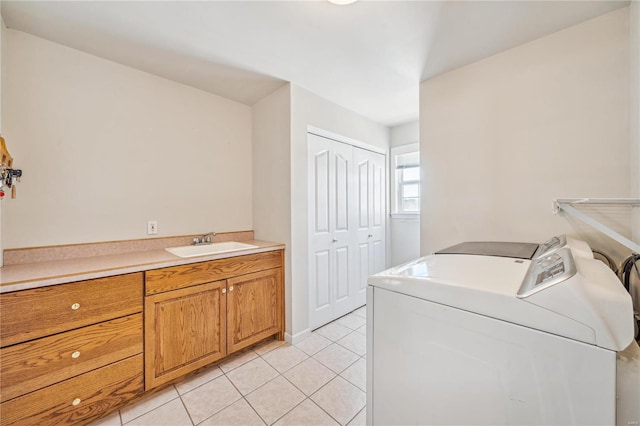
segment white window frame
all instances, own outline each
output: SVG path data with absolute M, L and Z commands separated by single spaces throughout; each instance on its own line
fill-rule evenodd
M 409 144 L 390 148 L 390 174 L 391 194 L 392 202 L 391 217 L 396 218 L 419 219 L 420 215 L 420 212 L 404 212 L 399 209 L 399 186 L 396 178 L 397 156 L 400 155 L 421 150 L 418 143 L 413 143 Z

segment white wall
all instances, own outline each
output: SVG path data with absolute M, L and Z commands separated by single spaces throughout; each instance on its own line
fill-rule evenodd
M 419 142 L 420 132 L 420 121 L 416 120 L 402 124 L 391 127 L 389 130 L 390 137 L 389 146 L 392 147 L 400 146 Z
M 252 111 L 253 145 L 253 222 L 256 239 L 285 243 L 287 247 L 285 253 L 285 308 L 286 332 L 291 334 L 291 308 L 292 304 L 291 271 L 291 199 L 290 136 L 291 110 L 290 85 L 287 84 L 253 106 Z
M 146 237 L 146 220 L 159 220 L 159 236 L 252 229 L 251 108 L 241 104 L 13 30 L 6 30 L 5 35 L 5 65 L 3 94 L 3 131 L 17 165 L 24 170 L 24 177 L 18 188 L 18 198 L 4 205 L 3 236 L 5 248 L 140 238 Z
M 420 220 L 418 215 L 414 218 L 391 218 L 390 223 L 389 266 L 394 266 L 419 257 L 420 253 Z M 419 142 L 419 121 L 414 121 L 399 125 L 390 128 L 390 146 L 392 147 L 405 145 Z M 389 156 L 389 173 L 394 173 L 391 163 L 392 159 Z M 390 187 L 390 192 L 394 189 Z
M 423 254 L 465 240 L 504 240 L 541 241 L 558 233 L 577 234 L 583 229 L 565 216 L 551 214 L 551 200 L 560 197 L 630 197 L 629 90 L 629 8 L 624 8 L 423 82 L 420 95 L 421 155 L 423 182 L 421 225 L 421 250 Z
M 309 331 L 308 261 L 307 158 L 307 125 L 325 130 L 384 149 L 388 149 L 389 141 L 389 129 L 385 126 L 371 121 L 357 114 L 318 96 L 292 83 L 291 88 L 291 218 L 292 233 L 291 254 L 292 299 L 291 328 L 289 332 L 295 340 Z

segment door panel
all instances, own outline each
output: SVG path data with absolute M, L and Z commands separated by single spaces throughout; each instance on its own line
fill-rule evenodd
M 384 164 L 372 164 L 373 174 L 372 197 L 373 201 L 372 208 L 372 223 L 373 227 L 379 227 L 383 226 L 384 216 L 385 183 L 384 180 Z
M 336 205 L 335 209 L 336 213 L 336 222 L 335 227 L 336 231 L 349 231 L 349 225 L 348 220 L 349 218 L 349 207 L 348 199 L 350 192 L 348 188 L 349 180 L 350 180 L 348 175 L 350 158 L 349 160 L 338 154 L 335 157 L 336 196 Z
M 315 266 L 316 301 L 314 309 L 317 310 L 330 307 L 330 279 L 329 256 L 329 250 L 315 253 Z
M 358 163 L 358 181 L 357 185 L 358 189 L 358 207 L 359 229 L 365 229 L 369 227 L 369 194 L 370 196 L 369 185 L 370 181 L 369 164 L 368 159 Z
M 336 250 L 336 256 L 337 294 L 337 302 L 349 297 L 349 264 L 348 247 L 342 247 Z
M 315 155 L 314 175 L 315 191 L 315 229 L 316 233 L 329 232 L 329 151 L 325 150 Z

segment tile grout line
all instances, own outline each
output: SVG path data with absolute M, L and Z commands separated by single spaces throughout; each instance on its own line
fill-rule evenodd
M 182 400 L 182 395 L 178 390 L 175 384 L 172 385 L 178 394 L 178 398 L 179 398 L 182 405 L 192 425 L 196 425 L 196 424 L 191 415 L 183 399 Z M 216 379 L 212 379 L 211 381 L 214 380 Z M 194 388 L 194 390 L 196 389 L 198 388 Z
M 312 354 L 309 354 L 295 345 L 289 345 L 297 349 L 305 355 L 304 359 L 281 372 L 268 362 L 263 356 L 276 350 L 289 343 L 285 342 L 261 354 L 257 353 L 254 349 L 249 349 L 257 356 L 233 368 L 226 372 L 220 367 L 220 364 L 213 364 L 221 370 L 221 375 L 197 386 L 185 393 L 189 393 L 222 376 L 228 380 L 241 397 L 225 407 L 203 420 L 203 422 L 243 399 L 266 425 L 267 423 L 251 404 L 246 397 L 257 390 L 281 376 L 305 397 L 302 401 L 279 417 L 271 424 L 275 423 L 288 414 L 301 404 L 307 399 L 319 408 L 335 421 L 339 424 L 341 424 L 322 407 L 310 398 L 314 395 L 338 377 L 339 377 L 359 390 L 362 391 L 357 385 L 341 375 L 345 371 L 356 363 L 361 359 L 367 354 L 361 355 L 337 342 L 357 331 L 361 326 L 355 329 L 336 322 L 341 318 L 345 317 L 352 314 L 365 320 L 365 326 L 367 320 L 354 312 L 366 306 L 366 304 L 338 318 L 325 326 L 334 323 L 350 330 L 347 334 L 335 340 L 319 333 L 317 335 L 331 342 L 326 346 Z M 333 373 L 334 377 L 320 387 L 308 396 L 283 374 L 309 359 L 312 359 L 319 363 Z M 257 358 L 261 358 L 264 362 L 276 371 L 278 375 L 247 394 L 246 396 L 242 394 L 227 374 L 249 363 Z M 314 357 L 316 355 L 331 346 L 333 343 L 359 357 L 343 369 L 337 372 L 327 366 Z M 182 397 L 182 395 L 178 390 L 176 384 L 171 384 L 176 393 L 192 424 L 196 425 Z M 177 399 L 174 398 L 166 402 L 129 420 L 129 423 Z M 118 412 L 119 421 L 121 426 L 125 425 L 122 414 L 121 408 Z M 361 409 L 346 424 L 352 421 L 363 410 Z

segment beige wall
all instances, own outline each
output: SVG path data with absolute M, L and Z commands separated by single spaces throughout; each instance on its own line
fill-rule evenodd
M 630 111 L 631 155 L 631 174 L 632 196 L 636 198 L 640 198 L 640 1 L 633 1 L 630 6 L 630 48 L 631 104 Z M 635 208 L 633 219 L 633 240 L 640 244 L 640 206 Z
M 555 234 L 581 234 L 584 228 L 564 216 L 551 214 L 551 199 L 561 197 L 630 197 L 629 88 L 629 8 L 624 8 L 423 82 L 420 95 L 421 139 L 421 159 L 424 171 L 421 225 L 421 250 L 423 254 L 465 240 L 508 240 L 541 241 Z M 620 219 L 628 234 L 631 219 Z
M 147 220 L 159 220 L 159 236 L 252 229 L 251 108 L 241 104 L 13 30 L 6 30 L 5 35 L 5 65 L 3 99 L 3 130 L 16 162 L 25 172 L 18 190 L 18 198 L 4 205 L 2 230 L 5 248 L 123 239 L 145 238 Z
M 316 95 L 292 83 L 291 88 L 291 216 L 292 238 L 291 250 L 292 256 L 291 264 L 292 290 L 292 324 L 290 333 L 295 341 L 309 331 L 308 261 L 307 156 L 307 126 L 311 126 L 384 149 L 388 149 L 389 139 L 389 128 L 371 121 L 355 113 Z
M 5 50 L 3 44 L 5 39 L 4 34 L 6 29 L 1 13 L 0 14 L 0 135 L 3 135 L 2 128 L 2 94 L 3 68 L 6 62 L 2 60 L 5 53 Z M 1 255 L 3 247 L 2 242 L 2 225 L 1 227 L 2 219 L 2 206 L 5 201 L 0 201 L 0 267 L 3 266 L 3 256 Z M 2 3 L 0 0 L 0 8 Z
M 291 334 L 291 308 L 292 304 L 291 273 L 291 178 L 290 157 L 291 90 L 289 83 L 253 106 L 252 111 L 253 143 L 253 222 L 256 238 L 284 243 L 287 247 L 285 254 L 285 294 L 286 332 Z

